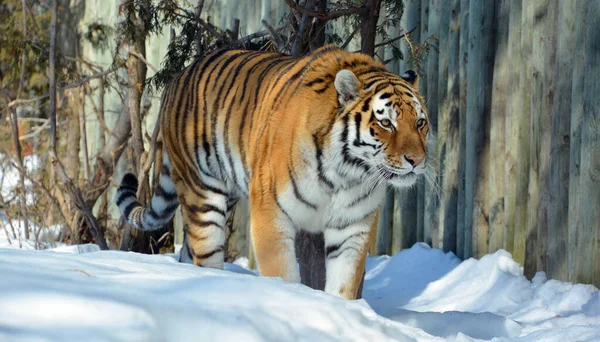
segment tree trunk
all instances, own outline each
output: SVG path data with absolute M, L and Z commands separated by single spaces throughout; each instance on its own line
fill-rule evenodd
M 361 21 L 361 52 L 368 55 L 374 56 L 375 51 L 376 31 L 381 5 L 381 0 L 366 0 L 364 4 L 365 10 L 361 13 L 360 17 Z
M 581 162 L 580 185 L 579 225 L 580 237 L 578 247 L 579 253 L 584 256 L 578 264 L 578 282 L 589 283 L 600 285 L 600 171 L 600 96 L 600 82 L 597 76 L 600 75 L 600 20 L 600 1 L 589 1 L 586 44 L 585 43 L 583 113 L 581 131 Z
M 577 274 L 581 260 L 584 256 L 578 251 L 579 240 L 582 236 L 579 231 L 579 214 L 580 182 L 581 144 L 581 129 L 583 117 L 583 106 L 585 59 L 585 48 L 587 32 L 587 20 L 588 0 L 577 0 L 575 19 L 577 18 L 574 34 L 575 46 L 573 53 L 572 91 L 571 92 L 570 144 L 569 187 L 569 195 L 568 206 L 569 210 L 568 227 L 568 260 L 569 280 L 575 282 L 578 278 Z
M 508 59 L 507 53 L 508 43 L 509 0 L 496 0 L 496 11 L 494 24 L 496 32 L 494 57 L 490 131 L 490 140 L 489 191 L 489 239 L 488 252 L 492 253 L 504 247 L 504 169 L 505 161 L 503 157 L 505 153 L 505 120 L 507 99 L 506 94 Z
M 522 101 L 523 97 L 519 91 L 519 82 L 521 71 L 521 30 L 522 0 L 510 0 L 510 4 L 508 20 L 508 40 L 507 53 L 509 69 L 508 70 L 506 90 L 506 98 L 511 100 L 506 103 L 505 126 L 505 144 L 504 187 L 505 194 L 504 219 L 504 248 L 511 253 L 514 253 L 515 233 L 515 215 L 517 196 L 516 192 L 517 188 L 517 160 L 519 146 L 518 139 L 520 126 L 519 121 L 524 114 L 522 108 Z
M 575 40 L 572 35 L 575 31 L 576 11 L 576 1 L 559 1 L 558 6 L 556 58 L 554 98 L 552 109 L 552 126 L 550 158 L 549 193 L 547 212 L 547 276 L 556 279 L 568 279 L 568 266 L 567 251 L 568 229 L 569 207 L 569 165 L 571 112 L 571 98 L 573 67 L 573 52 L 575 48 Z

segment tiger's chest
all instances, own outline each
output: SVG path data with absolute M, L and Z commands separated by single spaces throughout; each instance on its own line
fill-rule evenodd
M 362 183 L 333 191 L 319 181 L 317 177 L 305 177 L 294 179 L 283 193 L 278 196 L 279 205 L 296 229 L 312 232 L 320 232 L 329 228 L 342 229 L 351 224 L 361 221 L 378 209 L 383 202 L 385 194 L 385 186 L 380 186 L 374 189 Z

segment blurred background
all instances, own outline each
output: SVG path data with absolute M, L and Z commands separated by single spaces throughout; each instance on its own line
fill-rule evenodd
M 43 249 L 60 244 L 97 243 L 100 247 L 149 253 L 170 252 L 184 240 L 180 213 L 161 231 L 144 235 L 121 222 L 113 197 L 122 175 L 129 170 L 141 178 L 140 199 L 147 202 L 160 167 L 161 137 L 156 124 L 162 86 L 192 61 L 222 46 L 275 51 L 302 56 L 327 43 L 374 56 L 395 73 L 416 69 L 435 135 L 429 153 L 437 174 L 410 189 L 388 191 L 370 254 L 393 254 L 420 241 L 463 258 L 479 257 L 502 248 L 510 252 L 529 277 L 542 270 L 551 278 L 600 285 L 600 45 L 600 4 L 594 0 L 421 0 L 59 0 L 0 0 L 0 232 L 2 238 L 25 248 Z M 246 203 L 238 203 L 228 228 L 227 260 L 232 261 L 243 256 L 253 261 L 249 240 Z M 319 277 L 320 254 L 322 237 L 305 235 L 299 239 L 300 263 L 308 277 Z

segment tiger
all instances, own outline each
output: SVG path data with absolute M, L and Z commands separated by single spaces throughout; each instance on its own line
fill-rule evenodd
M 275 52 L 220 49 L 196 60 L 170 82 L 163 91 L 159 113 L 160 127 L 165 151 L 158 181 L 149 204 L 145 207 L 136 199 L 137 177 L 130 173 L 123 176 L 115 201 L 126 221 L 137 229 L 148 231 L 159 229 L 173 217 L 177 207 L 181 205 L 185 235 L 180 257 L 198 266 L 222 269 L 224 265 L 225 228 L 233 207 L 243 197 L 249 202 L 251 240 L 260 276 L 281 277 L 284 281 L 300 282 L 294 245 L 297 232 L 323 233 L 325 242 L 326 272 L 325 292 L 346 299 L 355 299 L 363 276 L 369 244 L 375 231 L 378 212 L 384 201 L 386 186 L 401 188 L 412 186 L 428 169 L 426 142 L 429 130 L 429 121 L 423 98 L 419 93 L 417 72 L 410 70 L 400 75 L 390 72 L 384 64 L 365 54 L 351 52 L 329 45 L 300 58 Z

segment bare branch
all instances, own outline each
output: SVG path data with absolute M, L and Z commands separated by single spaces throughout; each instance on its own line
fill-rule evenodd
M 308 9 L 298 5 L 292 0 L 284 0 L 290 8 L 308 16 L 321 19 L 328 20 L 332 20 L 340 17 L 345 16 L 356 14 L 360 14 L 365 9 L 364 4 L 360 6 L 356 7 L 352 7 L 340 10 L 332 11 L 325 13 L 325 14 L 320 12 Z
M 130 51 L 130 53 L 139 59 L 144 63 L 155 73 L 159 72 L 158 71 L 158 69 L 152 64 L 143 56 L 136 51 Z
M 64 90 L 75 88 L 80 86 L 94 79 L 102 77 L 114 72 L 119 69 L 122 65 L 116 65 L 104 71 L 84 78 L 80 80 L 70 84 L 64 87 L 57 87 L 57 89 Z M 39 101 L 49 97 L 51 93 L 46 93 L 46 94 L 32 98 L 28 99 L 19 99 L 13 100 L 7 104 L 8 107 L 12 107 L 17 105 L 22 104 Z
M 263 30 L 243 37 L 237 40 L 230 42 L 229 45 L 233 47 L 239 46 L 243 46 L 253 39 L 260 38 L 261 38 L 270 34 L 271 33 L 267 30 Z M 274 29 L 277 33 L 283 30 L 288 26 L 286 25 L 282 25 L 275 28 Z
M 416 29 L 416 25 L 414 28 L 407 32 L 405 29 L 405 33 L 397 37 L 393 38 L 381 43 L 374 45 L 375 48 L 384 46 L 392 43 L 406 37 Z M 355 52 L 361 52 L 361 50 L 355 50 L 357 51 L 352 51 Z
M 7 106 L 6 109 L 7 115 L 10 119 L 13 142 L 16 154 L 17 163 L 22 168 L 23 172 L 19 172 L 19 186 L 21 195 L 19 200 L 21 213 L 23 219 L 26 239 L 29 239 L 29 228 L 28 219 L 26 213 L 25 192 L 24 175 L 23 158 L 19 137 L 18 121 L 16 110 Z M 0 70 L 0 89 L 6 102 L 9 103 L 11 99 L 2 81 L 3 75 Z
M 350 35 L 344 42 L 340 47 L 340 48 L 345 49 L 352 40 L 356 34 L 360 29 L 360 26 L 357 26 L 353 32 Z
M 266 20 L 262 20 L 262 23 L 266 30 L 269 31 L 269 34 L 272 38 L 272 40 L 276 47 L 277 51 L 281 52 L 283 49 L 285 45 L 285 43 L 283 39 L 276 31 Z

